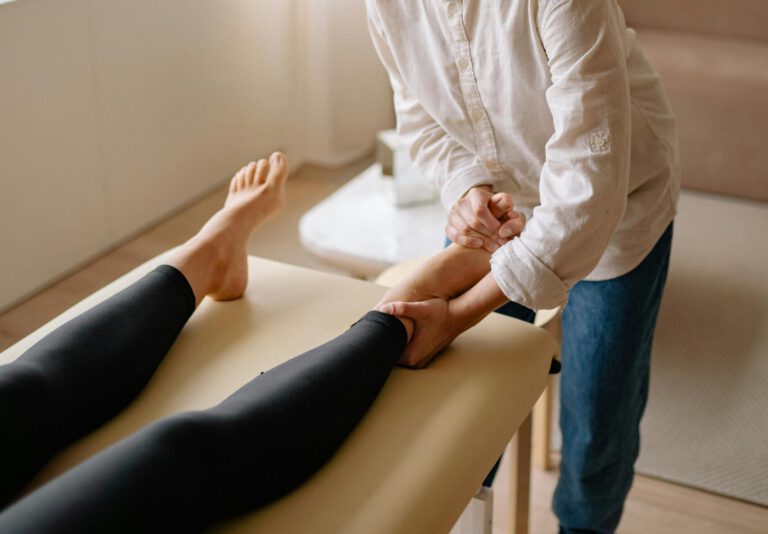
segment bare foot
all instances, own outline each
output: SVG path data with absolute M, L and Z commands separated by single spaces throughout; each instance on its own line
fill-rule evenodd
M 282 207 L 285 194 L 284 187 L 288 172 L 287 160 L 283 154 L 275 151 L 268 161 L 263 159 L 243 167 L 231 180 L 228 195 L 224 205 L 201 229 L 198 233 L 175 251 L 168 263 L 181 271 L 189 281 L 195 295 L 197 304 L 207 295 L 217 300 L 230 300 L 238 298 L 244 293 L 248 281 L 247 260 L 247 242 L 254 229 L 262 222 Z

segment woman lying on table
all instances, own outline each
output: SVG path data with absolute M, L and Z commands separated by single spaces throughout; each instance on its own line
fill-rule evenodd
M 429 332 L 414 332 L 412 321 L 371 310 L 342 335 L 259 376 L 218 405 L 205 411 L 182 413 L 153 424 L 115 444 L 20 499 L 18 494 L 55 454 L 115 416 L 141 392 L 203 297 L 232 300 L 242 296 L 248 280 L 246 244 L 255 227 L 282 206 L 288 164 L 280 153 L 241 169 L 232 180 L 225 204 L 194 237 L 173 252 L 167 262 L 128 287 L 47 335 L 11 364 L 0 367 L 0 510 L 0 532 L 133 532 L 198 530 L 276 499 L 297 487 L 330 458 L 373 402 L 396 362 L 423 366 L 434 353 L 478 319 L 456 320 L 460 313 L 452 313 L 454 336 L 426 349 L 417 343 L 420 335 L 426 342 Z M 387 294 L 377 307 L 396 301 L 417 301 L 433 310 L 460 309 L 466 291 L 489 272 L 487 251 L 452 246 L 427 260 L 419 271 Z M 500 218 L 518 217 L 499 197 L 493 209 Z

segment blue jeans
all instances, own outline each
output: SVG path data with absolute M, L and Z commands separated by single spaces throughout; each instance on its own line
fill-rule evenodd
M 625 499 L 633 480 L 634 464 L 639 452 L 639 424 L 647 401 L 652 339 L 668 270 L 673 228 L 671 223 L 647 257 L 634 269 L 625 275 L 606 281 L 581 281 L 572 288 L 563 316 L 562 364 L 560 398 L 560 423 L 563 439 L 560 477 L 553 499 L 553 509 L 559 520 L 561 534 L 614 532 L 620 520 Z M 530 310 L 518 305 L 497 311 L 530 321 Z

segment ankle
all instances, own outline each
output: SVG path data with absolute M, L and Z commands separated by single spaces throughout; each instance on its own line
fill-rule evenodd
M 217 286 L 220 282 L 227 269 L 227 262 L 224 257 L 221 247 L 217 246 L 215 242 L 196 235 L 177 249 L 169 259 L 168 264 L 176 268 L 185 276 L 193 291 L 197 305 L 208 295 L 216 292 Z

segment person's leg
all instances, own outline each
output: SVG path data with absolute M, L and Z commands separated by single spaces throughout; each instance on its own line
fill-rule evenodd
M 184 532 L 201 530 L 217 521 L 250 510 L 281 496 L 295 488 L 326 462 L 356 425 L 372 403 L 407 343 L 407 334 L 401 320 L 373 310 L 340 336 L 259 376 L 216 407 L 205 411 L 181 414 L 155 424 L 109 448 L 17 502 L 0 515 L 0 532 Z
M 625 499 L 633 480 L 633 466 L 639 451 L 639 423 L 647 400 L 652 339 L 667 273 L 672 237 L 671 224 L 648 255 L 632 272 L 612 280 L 595 282 L 582 281 L 572 288 L 563 317 L 563 331 L 560 423 L 563 435 L 561 473 L 553 500 L 553 508 L 559 519 L 562 533 L 614 532 L 620 520 Z
M 32 347 L 13 363 L 0 367 L 0 471 L 0 508 L 9 502 L 55 453 L 104 422 L 130 402 L 149 379 L 194 309 L 194 298 L 183 276 L 170 266 L 162 266 L 116 295 L 54 331 Z
M 254 508 L 293 489 L 324 463 L 352 430 L 372 402 L 404 348 L 411 331 L 410 321 L 373 311 L 352 326 L 345 334 L 260 376 L 215 408 L 200 412 L 182 414 L 148 427 L 91 459 L 18 502 L 0 516 L 0 531 L 26 525 L 37 531 L 92 531 L 117 525 L 127 531 L 197 529 L 216 520 Z M 488 272 L 488 253 L 455 246 L 445 250 L 426 261 L 417 272 L 390 290 L 380 303 L 402 299 L 449 298 L 476 283 Z
M 233 179 L 226 204 L 196 235 L 172 254 L 169 263 L 148 274 L 136 283 L 55 330 L 10 364 L 0 368 L 0 508 L 10 501 L 53 454 L 114 416 L 141 391 L 171 346 L 195 307 L 206 294 L 219 299 L 237 298 L 244 291 L 247 280 L 246 245 L 248 237 L 256 225 L 280 206 L 287 167 L 282 155 L 275 155 L 271 167 L 265 160 L 242 169 Z

